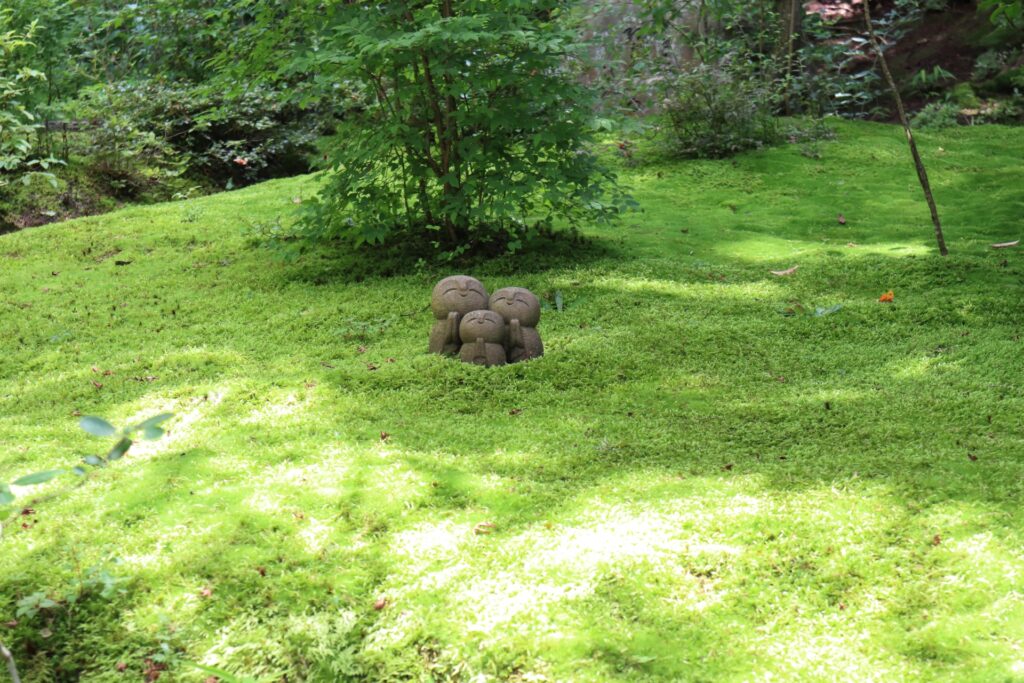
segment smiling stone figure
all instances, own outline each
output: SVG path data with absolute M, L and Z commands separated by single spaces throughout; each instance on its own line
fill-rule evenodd
M 508 361 L 513 363 L 538 357 L 543 354 L 543 344 L 536 328 L 540 319 L 540 301 L 531 291 L 520 287 L 507 287 L 497 291 L 490 297 L 489 306 L 490 310 L 499 314 L 507 326 L 505 341 Z
M 477 310 L 466 315 L 460 325 L 460 335 L 463 343 L 460 354 L 460 359 L 464 362 L 488 366 L 505 365 L 507 361 L 504 343 L 506 330 L 504 321 L 500 315 L 492 311 L 486 310 Z
M 464 316 L 473 311 L 487 308 L 488 296 L 483 284 L 471 277 L 462 275 L 454 275 L 443 279 L 434 288 L 431 298 L 431 308 L 437 321 L 431 330 L 429 344 L 429 352 L 447 355 L 458 355 L 461 347 L 459 332 L 460 322 Z

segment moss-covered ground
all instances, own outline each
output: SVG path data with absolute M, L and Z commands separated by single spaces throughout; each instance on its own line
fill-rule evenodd
M 795 144 L 722 161 L 642 165 L 622 171 L 644 209 L 619 227 L 586 230 L 596 244 L 577 253 L 490 261 L 473 270 L 491 290 L 518 283 L 554 302 L 540 322 L 547 355 L 530 363 L 486 370 L 426 354 L 429 293 L 441 270 L 359 278 L 325 255 L 284 262 L 246 239 L 246 225 L 284 220 L 316 187 L 311 177 L 285 180 L 191 201 L 128 210 L 0 236 L 0 480 L 73 463 L 107 445 L 77 429 L 78 415 L 102 415 L 118 425 L 170 410 L 169 433 L 74 487 L 65 479 L 20 493 L 0 541 L 0 640 L 10 645 L 27 681 L 205 681 L 191 662 L 274 681 L 1016 681 L 1024 677 L 1024 253 L 989 248 L 1024 233 L 1024 130 L 983 126 L 920 136 L 953 253 L 940 259 L 901 132 L 887 125 L 843 123 L 817 159 Z M 58 604 L 16 615 L 41 594 Z M 783 315 L 808 310 L 842 305 L 830 315 Z

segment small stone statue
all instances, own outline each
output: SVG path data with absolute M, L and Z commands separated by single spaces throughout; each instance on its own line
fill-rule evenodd
M 487 366 L 505 365 L 507 361 L 504 343 L 506 330 L 505 322 L 498 313 L 485 309 L 473 311 L 464 316 L 459 328 L 462 343 L 460 358 L 464 362 Z
M 541 310 L 539 299 L 529 290 L 519 287 L 507 287 L 497 291 L 490 297 L 489 304 L 490 310 L 500 315 L 507 327 L 505 341 L 508 362 L 514 363 L 538 357 L 543 354 L 543 345 L 536 327 L 539 323 Z
M 455 275 L 442 279 L 433 290 L 431 300 L 431 308 L 437 320 L 430 333 L 429 352 L 447 355 L 458 355 L 462 344 L 459 331 L 461 319 L 470 312 L 488 308 L 488 295 L 482 284 L 474 278 L 462 275 Z

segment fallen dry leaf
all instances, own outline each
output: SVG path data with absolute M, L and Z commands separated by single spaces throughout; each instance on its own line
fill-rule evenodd
M 776 276 L 787 276 L 791 275 L 795 273 L 799 266 L 795 265 L 790 268 L 785 270 L 773 271 L 775 270 L 769 272 Z
M 837 220 L 840 225 L 845 225 L 847 221 L 846 220 L 845 216 L 841 213 L 840 212 L 837 216 Z
M 167 665 L 160 662 L 155 662 L 151 659 L 146 659 L 145 664 L 146 668 L 144 672 L 144 679 L 147 683 L 151 683 L 159 679 L 161 675 L 161 672 L 167 669 Z
M 481 522 L 474 526 L 473 531 L 476 535 L 488 534 L 492 532 L 497 526 L 492 522 Z
M 1009 242 L 995 243 L 990 246 L 995 249 L 999 249 L 1015 247 L 1020 244 L 1020 239 Z
M 894 294 L 893 290 L 889 290 L 889 291 L 881 295 L 877 301 L 885 303 L 890 303 L 894 301 Z
M 377 365 L 371 362 L 372 363 L 367 363 L 367 369 L 370 371 L 374 371 L 378 369 Z
M 387 432 L 385 431 L 381 431 L 380 434 L 380 438 L 381 442 L 386 442 L 390 439 L 391 435 Z
M 931 541 L 933 545 L 937 546 L 937 545 L 941 544 L 942 540 L 941 535 L 937 534 L 936 534 Z
M 514 416 L 521 414 L 523 412 L 521 408 L 515 408 L 509 411 L 509 415 Z
M 123 662 L 118 662 L 115 667 L 118 672 L 122 672 L 126 671 L 128 666 L 127 663 Z
M 207 598 L 211 597 L 213 593 L 213 589 L 207 586 L 201 589 L 200 594 L 202 597 Z
M 968 455 L 969 460 L 973 462 L 978 460 L 978 456 L 975 455 L 971 453 L 966 454 Z

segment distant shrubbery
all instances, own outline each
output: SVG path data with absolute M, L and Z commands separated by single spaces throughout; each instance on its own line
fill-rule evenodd
M 85 122 L 82 151 L 89 165 L 99 173 L 128 183 L 147 169 L 173 170 L 203 177 L 220 186 L 234 187 L 263 179 L 309 171 L 307 159 L 319 137 L 331 124 L 324 110 L 302 111 L 273 86 L 258 86 L 239 94 L 225 94 L 203 86 L 146 81 L 90 87 L 67 108 L 70 116 Z
M 779 125 L 775 115 L 777 102 L 771 91 L 757 80 L 738 73 L 726 63 L 715 65 L 700 65 L 674 78 L 664 101 L 664 109 L 671 133 L 670 142 L 676 152 L 686 156 L 715 158 L 729 156 L 741 151 L 775 143 L 780 139 Z

